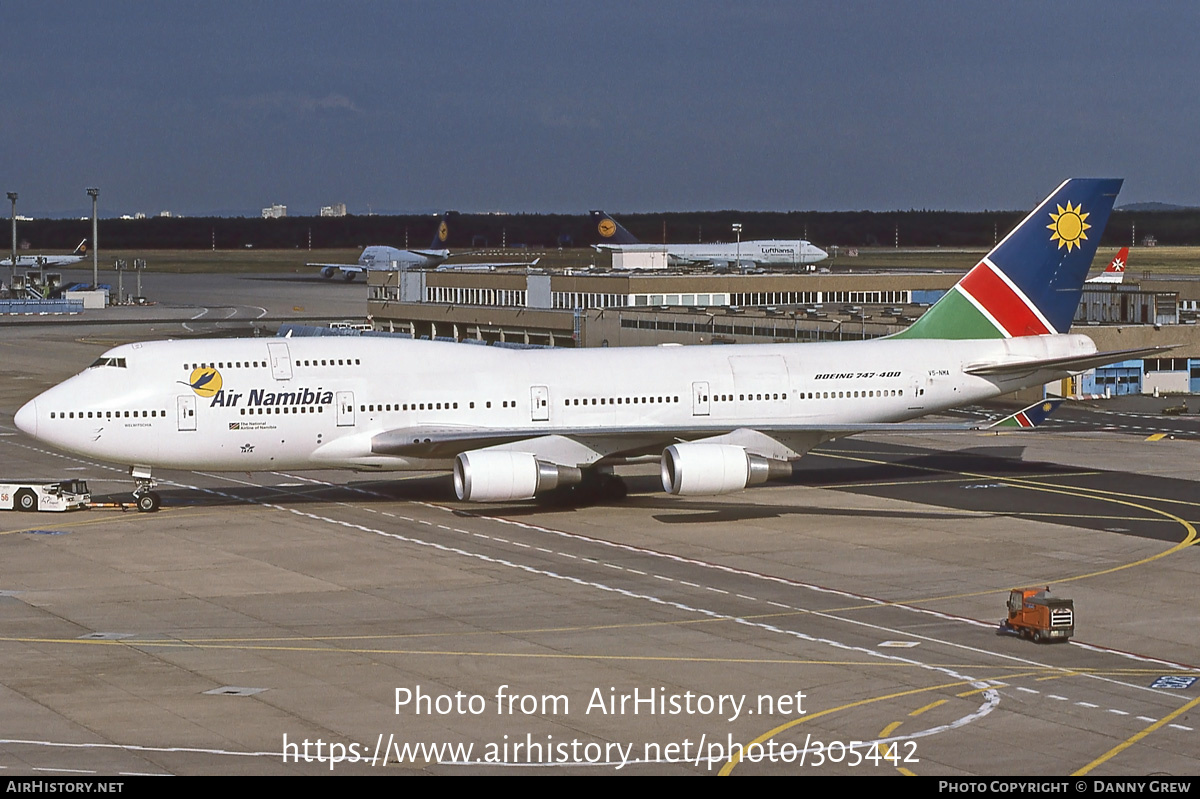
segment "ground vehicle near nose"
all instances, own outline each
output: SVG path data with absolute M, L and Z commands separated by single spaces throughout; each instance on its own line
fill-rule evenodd
M 90 503 L 91 498 L 86 481 L 73 479 L 38 482 L 0 482 L 0 510 L 40 511 L 67 511 L 85 507 Z

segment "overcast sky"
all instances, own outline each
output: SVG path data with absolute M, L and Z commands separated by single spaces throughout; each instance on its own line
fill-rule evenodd
M 20 192 L 18 213 L 40 215 L 88 209 L 85 186 L 100 186 L 102 213 L 250 213 L 278 201 L 295 216 L 340 201 L 353 213 L 434 210 L 578 213 L 597 206 L 613 212 L 739 208 L 769 210 L 1026 209 L 1067 176 L 1126 177 L 1119 203 L 1155 201 L 1200 205 L 1200 6 L 1191 3 L 795 2 L 445 2 L 67 3 L 0 0 L 5 79 L 0 83 L 0 189 Z

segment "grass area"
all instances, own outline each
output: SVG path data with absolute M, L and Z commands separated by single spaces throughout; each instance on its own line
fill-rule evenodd
M 838 268 L 863 269 L 885 269 L 890 268 L 952 270 L 964 271 L 973 266 L 986 254 L 986 250 L 911 250 L 884 248 L 859 248 L 857 257 L 846 256 L 844 249 L 836 258 L 821 262 L 820 266 L 834 265 Z M 1200 275 L 1200 247 L 1159 247 L 1131 248 L 1127 266 L 1129 279 L 1140 279 L 1146 276 L 1175 275 Z M 1100 247 L 1092 265 L 1093 272 L 1103 269 L 1119 251 L 1119 247 Z
M 356 262 L 361 250 L 274 250 L 242 249 L 238 250 L 154 250 L 139 251 L 102 250 L 99 259 L 99 269 L 111 271 L 115 260 L 124 260 L 131 264 L 134 259 L 141 258 L 146 261 L 147 271 L 175 273 L 208 273 L 313 272 L 306 264 L 312 262 L 352 264 Z M 90 258 L 79 264 L 74 268 L 90 268 Z
M 168 250 L 132 251 L 105 250 L 101 252 L 101 269 L 111 271 L 114 260 L 144 258 L 149 271 L 176 273 L 203 272 L 239 273 L 273 272 L 280 273 L 307 273 L 313 271 L 306 263 L 355 263 L 361 251 L 357 249 L 302 250 L 298 249 L 279 250 L 244 249 L 240 250 Z M 885 248 L 859 248 L 857 257 L 848 256 L 844 250 L 835 258 L 821 262 L 820 267 L 830 266 L 839 269 L 868 270 L 893 268 L 964 271 L 975 265 L 987 250 L 912 250 Z M 1130 279 L 1164 275 L 1200 276 L 1200 247 L 1160 247 L 1131 248 L 1128 267 Z M 493 250 L 465 257 L 455 257 L 454 261 L 520 261 L 540 257 L 539 266 L 547 268 L 585 268 L 597 262 L 597 255 L 590 247 L 547 251 L 515 250 Z M 1118 248 L 1102 247 L 1093 262 L 1093 270 L 1102 269 L 1115 255 Z M 91 261 L 84 261 L 74 268 L 87 268 Z

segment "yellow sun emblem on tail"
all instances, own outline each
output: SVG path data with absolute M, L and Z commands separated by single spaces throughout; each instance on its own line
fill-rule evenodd
M 1065 246 L 1069 252 L 1075 247 L 1081 247 L 1080 241 L 1088 239 L 1085 231 L 1092 226 L 1085 221 L 1090 214 L 1082 212 L 1081 204 L 1073 206 L 1068 200 L 1065 210 L 1062 205 L 1057 206 L 1058 213 L 1050 213 L 1052 223 L 1046 227 L 1054 232 L 1050 241 L 1057 241 L 1060 249 Z
M 448 227 L 445 221 L 442 221 L 439 226 L 437 234 L 439 241 L 444 243 L 448 238 Z

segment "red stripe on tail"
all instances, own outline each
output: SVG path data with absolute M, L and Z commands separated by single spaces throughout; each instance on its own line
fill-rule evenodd
M 992 316 L 1010 336 L 1016 337 L 1048 334 L 1056 332 L 1048 328 L 1038 317 L 1026 301 L 985 263 L 980 263 L 960 282 L 959 288 L 963 290 Z

